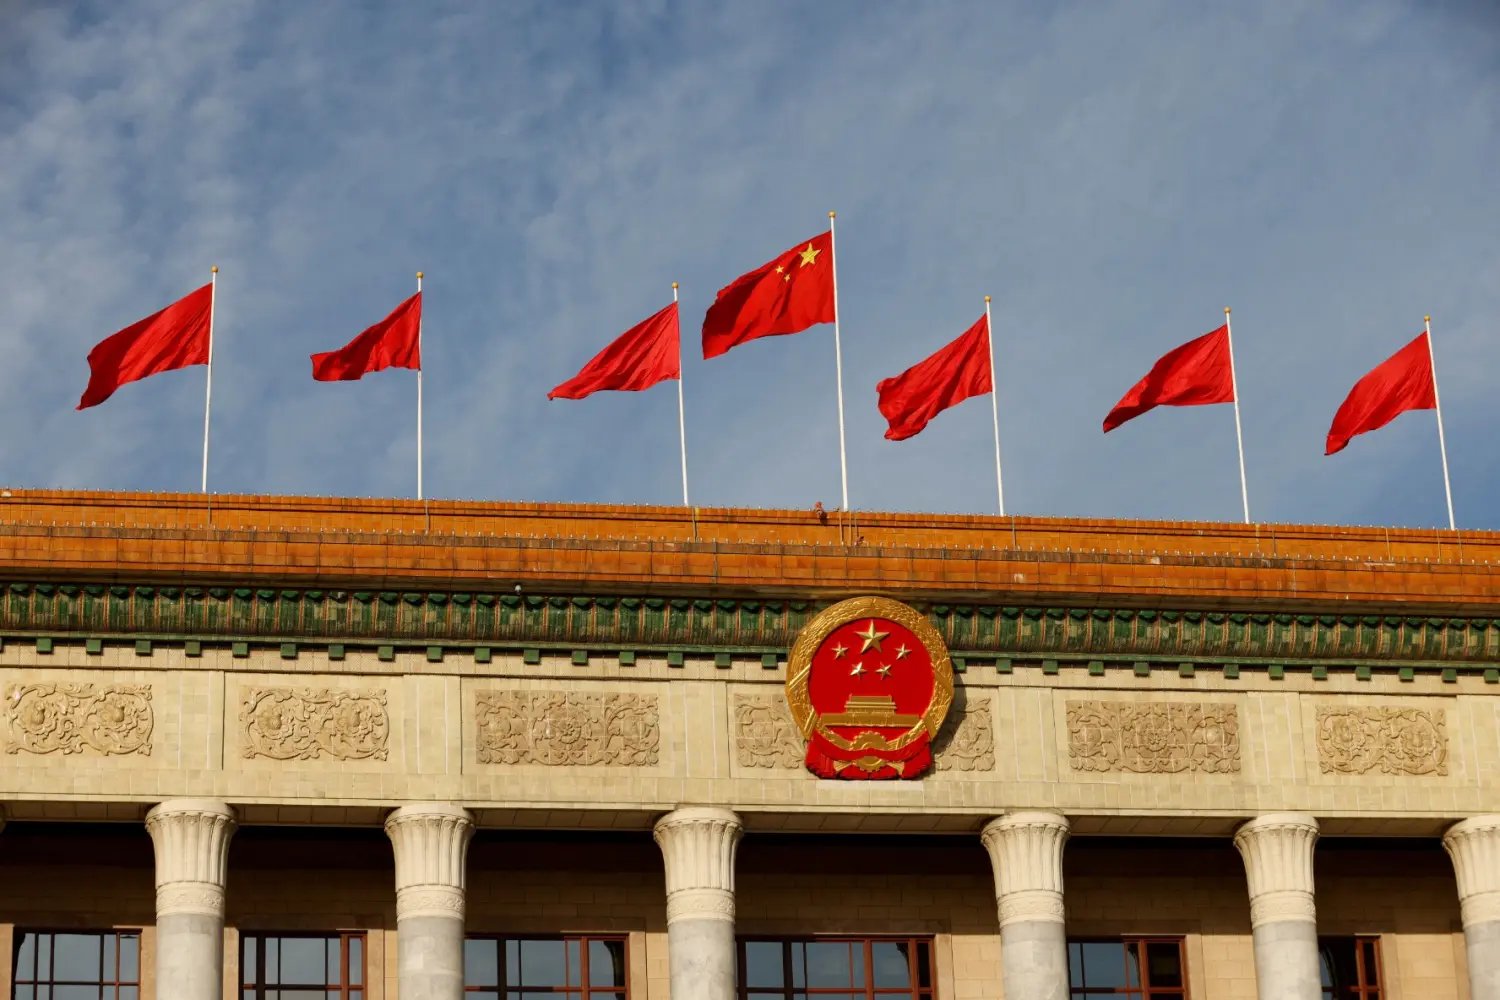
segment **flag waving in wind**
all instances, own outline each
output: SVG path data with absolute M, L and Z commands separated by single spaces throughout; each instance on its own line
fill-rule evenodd
M 920 433 L 937 414 L 971 397 L 992 392 L 988 317 L 982 316 L 969 330 L 935 353 L 901 374 L 881 381 L 876 387 L 879 409 L 889 423 L 884 438 L 895 441 L 903 440 Z
M 581 399 L 597 391 L 636 391 L 646 389 L 664 380 L 680 379 L 680 362 L 678 304 L 674 301 L 662 310 L 623 333 L 600 352 L 573 378 L 558 386 L 548 393 L 548 398 Z
M 208 363 L 214 284 L 205 285 L 165 308 L 112 335 L 94 347 L 88 357 L 91 378 L 76 408 L 80 410 L 104 403 L 120 386 L 159 373 Z
M 420 291 L 404 301 L 384 320 L 366 329 L 342 349 L 311 355 L 313 379 L 321 381 L 359 380 L 365 374 L 379 371 L 392 367 L 421 370 L 420 349 L 421 297 Z
M 1327 436 L 1325 454 L 1331 455 L 1343 450 L 1354 436 L 1381 428 L 1403 412 L 1436 408 L 1437 402 L 1427 333 L 1424 332 L 1360 379 L 1355 385 L 1337 411 Z
M 787 251 L 721 289 L 705 317 L 702 330 L 704 359 L 712 358 L 755 338 L 799 333 L 814 325 L 836 322 L 834 289 L 832 231 L 819 235 Z

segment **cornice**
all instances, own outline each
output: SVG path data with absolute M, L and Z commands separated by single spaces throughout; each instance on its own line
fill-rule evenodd
M 754 598 L 531 594 L 461 591 L 365 590 L 35 582 L 0 582 L 0 638 L 38 641 L 42 653 L 55 641 L 86 641 L 92 653 L 105 641 L 263 644 L 354 646 L 552 650 L 615 652 L 688 651 L 781 658 L 805 623 L 829 602 Z M 1260 665 L 1272 670 L 1299 665 L 1315 671 L 1347 667 L 1484 671 L 1488 680 L 1500 681 L 1500 618 L 1455 617 L 968 604 L 915 601 L 954 652 L 956 664 L 992 663 L 1007 671 L 1012 659 L 1087 665 L 1101 674 L 1106 666 L 1166 664 L 1190 673 L 1195 665 Z

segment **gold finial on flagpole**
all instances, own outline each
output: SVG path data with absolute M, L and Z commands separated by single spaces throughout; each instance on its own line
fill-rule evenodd
M 216 274 L 219 270 L 218 266 L 211 266 L 211 272 Z
M 836 217 L 836 213 L 834 211 L 830 211 L 828 214 L 830 219 L 834 219 Z
M 1231 312 L 1231 308 L 1227 306 L 1223 308 L 1226 315 L 1226 316 L 1230 314 Z
M 984 298 L 985 303 L 990 303 L 991 301 L 991 297 L 987 294 Z
M 421 280 L 424 276 L 424 273 L 421 271 L 416 272 L 416 277 Z
M 1424 318 L 1424 323 L 1430 323 L 1430 319 L 1431 319 L 1430 315 L 1425 315 Z
M 675 291 L 676 290 L 680 287 L 679 286 L 678 282 L 673 281 L 675 282 L 672 282 L 672 287 Z

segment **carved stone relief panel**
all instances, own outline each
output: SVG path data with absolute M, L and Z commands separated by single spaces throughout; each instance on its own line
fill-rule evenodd
M 1103 701 L 1067 701 L 1069 760 L 1074 771 L 1157 773 L 1202 772 L 1229 773 L 1240 771 L 1240 752 L 1236 706 L 1228 703 Z
M 944 744 L 939 740 L 940 749 L 935 758 L 936 770 L 959 771 L 993 771 L 995 766 L 993 725 L 989 705 L 967 706 L 963 711 L 950 713 L 948 725 L 953 727 L 951 738 Z
M 1441 707 L 1429 710 L 1401 707 L 1361 707 L 1327 706 L 1316 709 L 1316 739 L 1321 773 L 1363 774 L 1376 769 L 1385 774 L 1424 775 L 1446 775 L 1448 757 L 1445 712 Z
M 285 687 L 253 687 L 244 690 L 239 717 L 244 734 L 243 757 L 248 758 L 265 757 L 277 760 L 310 760 L 328 757 L 340 760 L 387 759 L 390 724 L 386 704 L 386 691 L 379 689 L 356 691 Z
M 660 731 L 657 699 L 654 695 L 572 692 L 545 690 L 480 691 L 476 695 L 477 750 L 479 762 L 506 764 L 650 766 L 658 762 Z
M 98 685 L 79 683 L 13 685 L 3 693 L 3 709 L 6 726 L 5 752 L 12 755 L 23 751 L 34 754 L 76 754 L 90 751 L 102 755 L 150 755 L 154 724 L 151 685 Z
M 779 692 L 769 695 L 738 694 L 734 698 L 736 756 L 740 767 L 799 769 L 804 764 L 805 750 L 803 738 L 791 716 L 784 695 Z

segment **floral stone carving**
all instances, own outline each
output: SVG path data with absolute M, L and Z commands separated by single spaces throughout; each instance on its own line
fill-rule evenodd
M 657 763 L 660 733 L 656 696 L 636 694 L 614 694 L 529 690 L 479 692 L 476 696 L 477 749 L 479 762 L 508 764 L 649 766 Z
M 1140 773 L 1176 773 L 1183 772 L 1230 773 L 1240 771 L 1237 709 L 1229 703 L 1068 701 L 1067 706 L 1069 757 L 1074 771 L 1124 771 Z
M 1363 774 L 1377 768 L 1382 774 L 1446 775 L 1448 754 L 1444 709 L 1428 710 L 1394 707 L 1319 707 L 1316 712 L 1316 737 L 1321 773 Z
M 735 745 L 738 764 L 744 767 L 793 769 L 802 767 L 805 749 L 802 735 L 792 718 L 784 696 L 779 693 L 775 695 L 737 695 L 735 699 Z
M 993 728 L 991 714 L 987 704 L 976 707 L 966 708 L 958 717 L 952 736 L 935 757 L 937 770 L 964 771 L 993 771 L 995 765 Z M 953 719 L 950 715 L 950 726 Z
M 244 758 L 266 757 L 278 760 L 311 760 L 326 756 L 341 760 L 386 759 L 390 726 L 384 690 L 350 691 L 284 687 L 247 689 L 238 716 L 244 732 Z
M 5 749 L 9 755 L 24 751 L 35 754 L 75 754 L 89 750 L 102 755 L 150 754 L 154 722 L 150 685 L 97 685 L 77 683 L 14 685 L 3 693 L 4 716 L 7 733 Z

